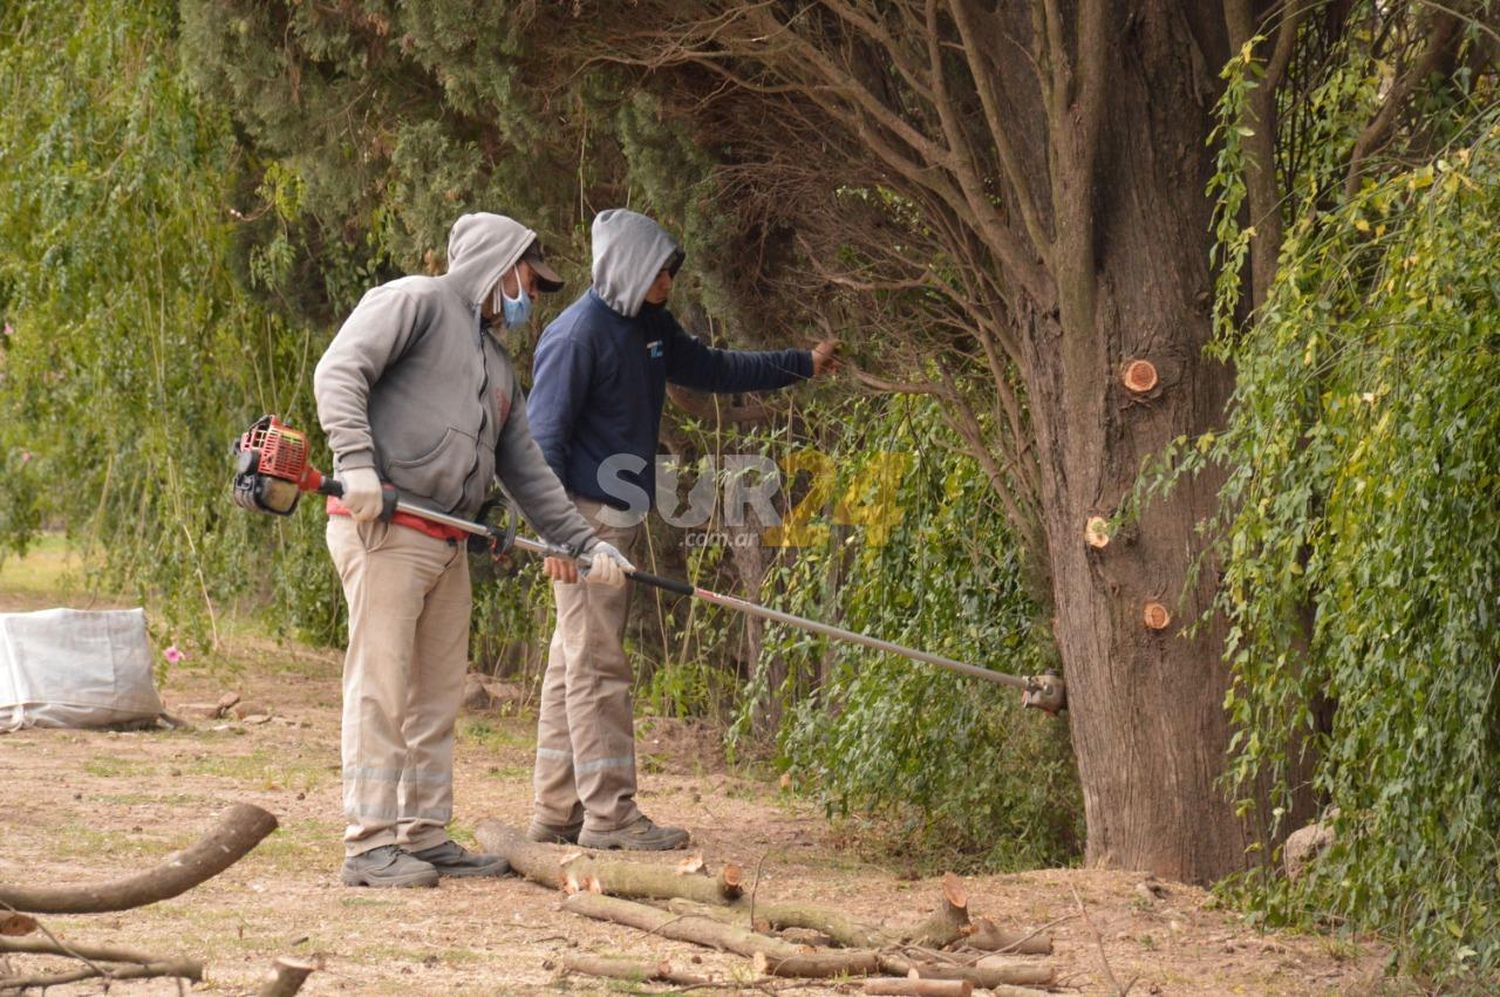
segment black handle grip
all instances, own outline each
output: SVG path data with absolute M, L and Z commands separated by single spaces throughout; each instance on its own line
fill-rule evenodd
M 396 512 L 400 497 L 393 485 L 385 484 L 383 488 L 382 509 L 379 519 L 388 522 Z M 337 498 L 342 498 L 344 493 L 343 484 L 332 476 L 325 476 L 316 490 L 319 493 Z
M 626 571 L 626 576 L 632 580 L 640 583 L 683 595 L 692 596 L 695 591 L 692 585 L 683 581 L 665 577 L 638 570 Z

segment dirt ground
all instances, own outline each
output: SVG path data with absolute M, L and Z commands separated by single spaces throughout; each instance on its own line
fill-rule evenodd
M 192 722 L 187 729 L 133 733 L 35 730 L 0 736 L 0 882 L 58 885 L 89 882 L 141 871 L 197 839 L 229 803 L 252 802 L 277 814 L 281 827 L 242 862 L 195 890 L 144 909 L 105 915 L 43 918 L 50 930 L 67 939 L 202 959 L 207 973 L 195 992 L 252 993 L 276 955 L 290 954 L 322 960 L 303 993 L 436 994 L 651 993 L 671 990 L 560 974 L 559 961 L 570 952 L 671 958 L 674 964 L 728 981 L 715 992 L 861 993 L 862 984 L 755 984 L 745 960 L 561 912 L 558 894 L 517 879 L 447 881 L 437 890 L 376 891 L 340 886 L 339 656 L 242 639 L 231 642 L 238 671 L 178 666 L 162 691 L 170 711 Z M 971 909 L 1008 928 L 1051 927 L 1059 992 L 1183 994 L 1366 994 L 1382 991 L 1383 947 L 1331 937 L 1260 933 L 1198 889 L 1168 882 L 1161 897 L 1147 896 L 1140 873 L 1059 869 L 967 878 Z M 659 724 L 641 727 L 641 800 L 652 817 L 688 826 L 708 863 L 739 862 L 763 900 L 815 902 L 875 923 L 905 923 L 932 909 L 939 896 L 938 880 L 908 881 L 851 853 L 812 806 L 783 792 L 775 781 L 725 770 L 717 744 L 693 728 Z M 519 825 L 527 818 L 534 719 L 518 708 L 469 713 L 461 720 L 456 775 L 456 834 L 462 841 L 489 816 Z M 198 707 L 232 690 L 270 720 L 204 719 Z M 177 993 L 172 982 L 114 983 L 111 993 Z M 60 960 L 10 957 L 12 971 L 59 968 Z M 0 595 L 0 612 L 39 608 L 35 599 Z M 100 987 L 78 985 L 50 993 L 98 993 Z

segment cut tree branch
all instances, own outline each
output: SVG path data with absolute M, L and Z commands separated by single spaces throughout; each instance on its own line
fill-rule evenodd
M 841 950 L 830 952 L 806 952 L 783 940 L 761 934 L 705 916 L 672 914 L 647 905 L 608 896 L 580 893 L 564 899 L 563 909 L 583 916 L 636 928 L 661 937 L 728 951 L 751 958 L 764 957 L 756 967 L 771 975 L 821 978 L 844 975 L 867 975 L 878 968 L 878 954 L 864 950 Z
M 0 954 L 35 954 L 104 962 L 134 963 L 142 965 L 175 961 L 162 956 L 126 948 L 79 943 L 65 943 L 41 939 L 0 937 Z
M 942 900 L 938 907 L 928 919 L 905 934 L 905 940 L 918 945 L 941 949 L 968 935 L 971 929 L 969 916 L 967 891 L 959 877 L 950 873 L 944 876 L 942 884 Z
M 974 986 L 972 981 L 910 978 L 875 978 L 866 981 L 863 991 L 866 995 L 886 995 L 886 997 L 970 997 Z
M 97 978 L 116 980 L 159 978 L 177 978 L 200 982 L 202 978 L 202 964 L 189 960 L 174 960 L 113 968 L 87 967 L 63 973 L 0 977 L 0 992 L 21 991 L 32 987 L 45 988 Z
M 285 956 L 277 958 L 273 964 L 270 977 L 257 992 L 257 997 L 292 997 L 300 991 L 308 976 L 319 967 L 313 962 Z
M 964 980 L 977 987 L 993 989 L 1003 986 L 1050 986 L 1055 982 L 1056 972 L 1050 963 L 991 956 L 982 959 L 973 965 L 945 964 L 931 961 L 925 962 L 910 958 L 882 953 L 881 966 L 883 971 L 896 975 L 931 979 Z
M 666 898 L 681 897 L 709 904 L 727 904 L 742 894 L 740 867 L 727 863 L 716 876 L 698 872 L 684 874 L 669 866 L 650 865 L 641 862 L 590 856 L 575 847 L 547 845 L 529 841 L 513 829 L 497 820 L 489 820 L 480 824 L 474 834 L 486 852 L 503 856 L 515 871 L 537 884 L 570 893 L 587 892 L 623 897 Z
M 143 906 L 176 896 L 219 874 L 249 853 L 259 842 L 277 827 L 276 818 L 267 811 L 249 804 L 237 804 L 228 811 L 213 830 L 193 846 L 172 856 L 155 868 L 136 875 L 93 886 L 53 888 L 30 888 L 0 884 L 0 902 L 18 911 L 49 914 L 77 914 L 119 911 Z
M 564 957 L 563 966 L 565 972 L 637 982 L 656 981 L 671 983 L 678 986 L 708 986 L 711 982 L 709 978 L 676 970 L 669 961 L 649 962 L 624 958 L 589 955 L 572 955 Z

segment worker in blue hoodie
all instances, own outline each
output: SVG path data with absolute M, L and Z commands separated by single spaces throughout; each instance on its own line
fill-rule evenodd
M 686 333 L 665 306 L 684 252 L 655 220 L 627 209 L 601 211 L 592 225 L 592 286 L 545 329 L 537 347 L 528 410 L 531 430 L 546 459 L 600 539 L 630 556 L 654 497 L 658 432 L 668 383 L 706 392 L 738 392 L 776 389 L 833 370 L 836 340 L 821 342 L 813 350 L 729 351 L 711 348 Z M 666 850 L 685 846 L 690 838 L 686 830 L 656 825 L 637 808 L 631 669 L 622 646 L 630 591 L 554 584 L 558 618 L 543 683 L 534 778 L 534 814 L 527 834 L 531 839 L 605 849 Z

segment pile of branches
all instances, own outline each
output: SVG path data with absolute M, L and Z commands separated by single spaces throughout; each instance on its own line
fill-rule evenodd
M 106 981 L 165 978 L 202 982 L 202 962 L 123 948 L 65 941 L 47 928 L 32 914 L 90 914 L 130 910 L 177 896 L 218 875 L 245 856 L 278 825 L 274 815 L 250 804 L 239 804 L 224 813 L 216 827 L 191 847 L 168 857 L 161 865 L 138 874 L 90 886 L 54 888 L 0 885 L 0 958 L 0 995 L 98 978 Z M 298 992 L 307 976 L 316 968 L 312 963 L 284 957 L 277 960 L 258 997 L 290 997 Z M 29 973 L 11 969 L 10 955 L 57 956 L 78 964 L 62 971 Z
M 508 826 L 493 820 L 481 824 L 475 833 L 485 851 L 504 856 L 518 874 L 535 883 L 566 893 L 562 909 L 583 916 L 636 928 L 656 936 L 695 944 L 748 957 L 755 976 L 763 978 L 866 978 L 865 994 L 930 996 L 967 995 L 976 987 L 1004 997 L 1040 997 L 1056 980 L 1054 965 L 1037 957 L 1053 952 L 1050 935 L 1005 931 L 986 918 L 969 916 L 967 891 L 959 877 L 944 877 L 941 902 L 931 915 L 896 930 L 859 922 L 836 910 L 798 903 L 767 903 L 745 895 L 741 868 L 729 863 L 714 873 L 695 855 L 672 867 L 592 855 L 574 848 L 533 843 Z M 662 961 L 583 955 L 566 958 L 564 969 L 581 974 L 691 986 L 723 983 Z

